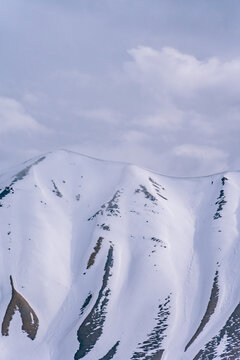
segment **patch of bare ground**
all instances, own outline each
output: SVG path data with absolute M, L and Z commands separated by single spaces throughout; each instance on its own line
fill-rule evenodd
M 206 325 L 209 321 L 214 312 L 218 302 L 219 291 L 218 280 L 218 271 L 216 271 L 212 288 L 210 297 L 206 311 L 197 330 L 188 343 L 185 348 L 185 352 L 196 339 L 203 330 Z
M 94 252 L 90 255 L 90 257 L 88 261 L 87 268 L 88 269 L 94 264 L 95 260 L 96 257 L 101 248 L 102 243 L 103 239 L 103 237 L 99 237 L 96 244 L 94 248 Z
M 87 298 L 86 298 L 83 305 L 80 310 L 80 316 L 82 316 L 82 315 L 89 304 L 92 298 L 92 294 L 90 292 Z
M 115 355 L 120 342 L 121 341 L 117 341 L 116 343 L 109 351 L 105 356 L 98 360 L 111 360 L 114 356 Z
M 77 334 L 78 340 L 80 344 L 79 348 L 74 357 L 75 360 L 78 360 L 86 356 L 94 347 L 96 343 L 102 335 L 103 331 L 103 327 L 107 313 L 107 307 L 110 297 L 111 291 L 108 285 L 109 279 L 111 276 L 111 269 L 113 266 L 113 248 L 114 247 L 110 246 L 108 253 L 107 259 L 105 264 L 103 280 L 102 281 L 102 285 L 95 303 L 91 310 L 85 319 L 80 326 Z
M 18 181 L 23 180 L 24 177 L 27 176 L 32 166 L 37 165 L 37 164 L 45 159 L 45 157 L 42 157 L 36 161 L 32 164 L 28 166 L 15 175 L 14 179 L 12 181 L 8 187 L 7 185 L 4 189 L 0 189 L 0 200 L 1 200 L 9 194 L 14 194 L 14 190 L 13 185 Z M 3 207 L 3 205 L 1 201 L 0 203 L 0 207 Z
M 136 350 L 131 358 L 133 360 L 161 360 L 164 351 L 161 347 L 163 341 L 166 335 L 164 334 L 167 328 L 167 321 L 170 314 L 170 295 L 166 298 L 164 303 L 159 305 L 159 308 L 157 316 L 155 319 L 157 322 L 156 326 L 153 329 L 146 340 L 139 344 L 137 351 Z
M 22 328 L 23 332 L 26 332 L 28 337 L 33 340 L 35 339 L 38 329 L 39 325 L 39 321 L 34 311 L 29 304 L 24 298 L 24 297 L 15 290 L 13 283 L 12 276 L 10 276 L 10 281 L 12 289 L 12 297 L 10 302 L 7 308 L 2 324 L 2 336 L 9 336 L 9 327 L 12 319 L 16 311 L 19 311 L 21 316 L 22 322 Z
M 158 196 L 164 199 L 165 200 L 169 200 L 166 197 L 161 194 L 162 189 L 164 192 L 165 190 L 165 188 L 163 187 L 155 181 L 150 177 L 149 176 L 149 180 L 152 184 L 153 185 Z
M 51 191 L 57 195 L 55 196 L 61 197 L 59 198 L 63 197 L 62 193 L 60 192 L 56 184 L 53 180 L 52 181 L 51 179 L 54 189 Z
M 135 194 L 142 193 L 144 194 L 145 198 L 149 200 L 155 204 L 156 206 L 157 204 L 157 200 L 155 196 L 150 193 L 144 185 L 139 185 L 139 189 L 138 187 L 135 191 Z
M 214 337 L 206 344 L 204 349 L 200 350 L 198 354 L 195 356 L 194 360 L 205 360 L 207 359 L 212 360 L 221 358 L 223 360 L 235 360 L 240 359 L 240 305 L 239 303 L 229 318 L 224 326 L 219 333 L 219 334 Z M 224 344 L 225 344 L 223 348 L 220 357 L 217 352 L 218 347 L 224 338 Z
M 203 350 L 201 350 L 194 358 L 193 360 L 199 360 L 201 357 L 203 353 Z
M 120 196 L 123 191 L 123 189 L 117 191 L 116 192 L 111 200 L 101 206 L 101 209 L 97 211 L 94 215 L 89 218 L 88 217 L 88 221 L 91 221 L 101 214 L 101 217 L 104 213 L 108 216 L 120 216 L 120 211 L 119 204 Z
M 155 353 L 151 359 L 152 360 L 161 360 L 164 352 L 164 350 L 159 350 L 156 354 Z

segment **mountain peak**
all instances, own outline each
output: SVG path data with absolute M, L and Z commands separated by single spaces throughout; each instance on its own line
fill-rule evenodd
M 220 351 L 222 358 L 238 358 L 239 307 L 238 258 L 240 176 L 238 172 L 219 174 L 202 178 L 182 179 L 167 177 L 128 164 L 96 160 L 70 151 L 58 150 L 32 159 L 0 178 L 0 202 L 1 222 L 0 235 L 1 257 L 0 265 L 1 289 L 0 311 L 2 315 L 2 338 L 0 342 L 4 359 L 11 360 L 18 352 L 25 360 L 108 359 L 157 359 L 168 360 L 217 359 Z M 15 282 L 11 289 L 9 275 Z

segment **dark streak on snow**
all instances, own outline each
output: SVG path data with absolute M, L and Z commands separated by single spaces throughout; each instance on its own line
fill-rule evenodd
M 15 177 L 12 183 L 13 184 L 20 180 L 23 180 L 24 177 L 27 176 L 31 168 L 39 163 L 45 159 L 45 156 L 44 156 L 40 158 L 36 161 L 15 175 Z
M 233 360 L 240 359 L 240 303 L 239 303 L 227 321 L 225 325 L 221 330 L 218 335 L 212 338 L 212 340 L 206 344 L 205 349 L 200 351 L 193 360 L 207 360 L 205 359 L 211 360 L 219 358 L 217 354 L 217 348 L 223 339 L 224 337 L 225 346 L 221 353 L 220 358 L 224 360 Z
M 108 253 L 107 259 L 104 270 L 104 274 L 101 288 L 95 304 L 90 312 L 80 326 L 77 334 L 80 345 L 79 350 L 75 353 L 74 359 L 77 360 L 82 358 L 91 351 L 102 334 L 103 330 L 103 326 L 105 321 L 106 315 L 106 309 L 109 301 L 109 297 L 111 292 L 108 286 L 109 279 L 111 275 L 111 269 L 113 265 L 113 248 L 114 247 L 110 246 Z
M 165 190 L 165 188 L 163 187 L 155 181 L 150 177 L 149 176 L 149 181 L 151 182 L 154 187 L 157 194 L 157 195 L 165 200 L 169 200 L 161 194 L 160 190 L 166 191 Z
M 51 191 L 54 192 L 57 196 L 61 198 L 62 196 L 63 198 L 63 196 L 59 190 L 56 184 L 53 180 L 51 180 L 54 188 L 55 189 Z
M 95 260 L 96 257 L 101 248 L 102 243 L 103 239 L 103 237 L 99 237 L 96 244 L 94 248 L 94 250 L 90 256 L 88 261 L 87 268 L 88 269 L 94 264 Z
M 83 305 L 80 310 L 80 316 L 83 314 L 86 308 L 89 304 L 92 298 L 92 294 L 90 292 L 87 298 L 86 298 Z
M 227 178 L 223 176 L 221 180 L 222 182 L 223 187 L 224 186 L 226 181 L 228 181 L 228 178 Z
M 158 352 L 154 354 L 151 358 L 151 360 L 161 360 L 164 352 L 164 350 L 159 350 Z
M 170 295 L 165 299 L 165 303 L 159 305 L 159 309 L 156 320 L 157 320 L 157 324 L 154 328 L 150 334 L 148 334 L 148 339 L 143 342 L 138 344 L 140 349 L 136 351 L 131 358 L 135 360 L 154 360 L 161 359 L 164 350 L 161 347 L 162 342 L 165 337 L 164 333 L 167 328 L 167 320 L 170 313 L 169 309 L 170 309 L 169 303 L 170 301 Z
M 160 239 L 155 237 L 152 237 L 151 240 L 155 242 L 159 243 L 160 246 L 164 248 L 166 248 L 166 246 L 163 240 Z
M 104 222 L 102 225 L 101 223 L 101 228 L 105 231 L 110 231 L 110 226 L 105 224 Z
M 1 190 L 0 196 L 0 200 L 1 200 L 10 193 L 14 193 L 14 190 L 11 185 L 10 187 L 8 186 L 6 186 L 2 192 Z M 0 207 L 2 207 L 2 205 L 0 202 Z
M 157 200 L 156 197 L 151 194 L 144 185 L 139 185 L 139 188 L 135 190 L 135 193 L 143 193 L 145 196 L 145 198 L 151 201 L 156 205 L 157 204 Z
M 13 185 L 18 181 L 21 180 L 23 180 L 24 177 L 27 176 L 32 166 L 37 165 L 37 164 L 45 159 L 45 155 L 44 157 L 42 157 L 33 163 L 22 170 L 16 174 L 9 186 L 6 186 L 2 192 L 0 192 L 0 200 L 1 200 L 9 194 L 12 193 L 14 193 Z M 3 206 L 1 202 L 0 205 L 1 208 Z
M 28 337 L 33 340 L 35 339 L 38 329 L 39 325 L 39 321 L 34 311 L 28 303 L 23 297 L 23 296 L 16 291 L 14 287 L 12 278 L 10 275 L 10 281 L 12 289 L 12 297 L 10 302 L 7 308 L 2 324 L 2 336 L 9 336 L 9 327 L 12 319 L 16 311 L 19 311 L 21 316 L 22 322 L 22 328 L 23 332 L 26 332 Z
M 105 212 L 107 216 L 118 216 L 120 213 L 119 206 L 118 204 L 121 193 L 121 191 L 117 190 L 112 199 L 108 202 L 102 205 L 100 210 L 99 210 L 92 216 L 88 219 L 88 221 L 92 220 L 98 216 L 99 215 L 103 215 L 104 213 Z
M 109 351 L 105 356 L 98 360 L 109 360 L 113 358 L 116 353 L 118 347 L 120 343 L 120 341 L 117 341 L 116 343 Z
M 222 188 L 220 191 L 219 198 L 218 196 L 216 203 L 214 204 L 219 206 L 218 207 L 215 214 L 214 215 L 214 220 L 218 219 L 222 217 L 221 212 L 223 210 L 223 206 L 228 202 L 225 200 L 225 196 L 224 191 Z M 224 186 L 226 180 L 228 180 L 228 179 L 224 177 L 220 180 L 222 180 L 222 185 Z
M 193 336 L 188 343 L 185 348 L 185 352 L 189 347 L 196 339 L 203 330 L 206 325 L 209 321 L 215 310 L 218 302 L 219 291 L 218 280 L 218 271 L 216 271 L 212 288 L 210 297 L 206 311 L 204 315 L 198 328 Z

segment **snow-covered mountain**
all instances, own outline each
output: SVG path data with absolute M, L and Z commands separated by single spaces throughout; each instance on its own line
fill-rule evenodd
M 7 360 L 136 360 L 173 360 L 240 359 L 240 200 L 240 173 L 236 172 L 219 174 L 200 178 L 169 178 L 129 164 L 101 161 L 67 151 L 57 151 L 30 161 L 0 176 L 0 316 L 3 334 L 0 338 L 0 359 Z

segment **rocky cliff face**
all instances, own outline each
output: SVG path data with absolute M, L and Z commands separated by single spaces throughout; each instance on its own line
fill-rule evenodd
M 151 360 L 240 359 L 240 282 L 239 278 L 240 224 L 240 173 L 236 172 L 220 174 L 201 178 L 184 179 L 170 178 L 128 164 L 100 161 L 66 151 L 58 151 L 29 161 L 1 176 L 0 182 L 0 316 L 2 323 L 2 335 L 0 339 L 1 359 L 10 360 L 17 357 L 26 360 L 80 360 L 115 360 L 147 359 Z

